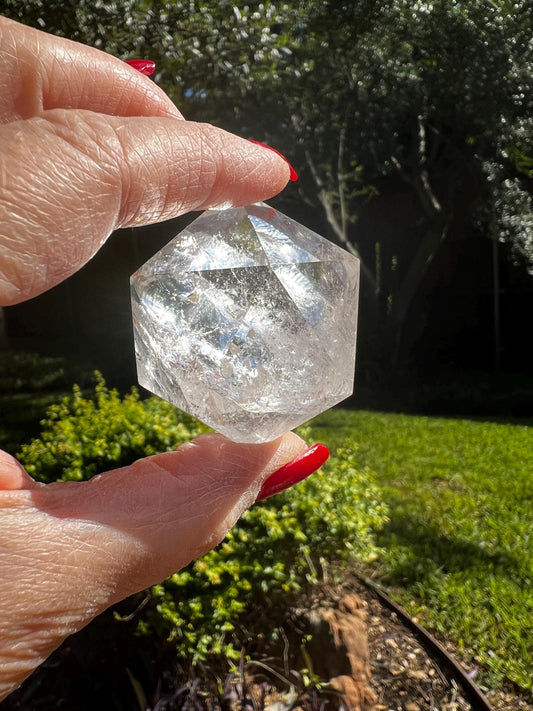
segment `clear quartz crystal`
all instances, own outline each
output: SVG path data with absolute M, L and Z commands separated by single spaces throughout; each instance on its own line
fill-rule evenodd
M 254 443 L 272 440 L 348 397 L 353 391 L 359 274 L 359 259 L 262 202 L 248 207 L 206 211 L 131 276 L 133 322 L 139 384 L 236 441 Z

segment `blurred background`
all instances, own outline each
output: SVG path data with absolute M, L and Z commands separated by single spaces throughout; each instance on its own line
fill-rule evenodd
M 155 81 L 168 93 L 189 120 L 208 121 L 246 137 L 270 143 L 286 155 L 301 177 L 272 203 L 292 217 L 362 257 L 362 271 L 358 356 L 354 407 L 434 414 L 463 414 L 512 418 L 530 417 L 533 398 L 533 349 L 529 335 L 533 305 L 533 12 L 530 0 L 479 0 L 475 2 L 384 0 L 231 3 L 223 0 L 123 0 L 1 0 L 1 13 L 43 30 L 92 45 L 121 58 L 148 58 L 156 61 Z M 4 309 L 0 319 L 1 348 L 57 356 L 85 369 L 99 368 L 110 385 L 125 388 L 136 382 L 129 298 L 129 275 L 196 216 L 191 215 L 159 225 L 117 232 L 87 267 L 66 282 L 30 302 Z
M 327 441 L 333 456 L 324 471 L 288 493 L 253 508 L 219 548 L 166 581 L 118 605 L 71 638 L 2 707 L 9 711 L 41 709 L 182 709 L 259 708 L 247 696 L 235 700 L 238 677 L 228 661 L 241 659 L 240 650 L 272 660 L 286 654 L 277 647 L 279 621 L 309 606 L 308 585 L 327 581 L 328 570 L 370 571 L 419 622 L 434 631 L 492 697 L 496 711 L 533 710 L 531 614 L 533 461 L 532 430 L 533 416 L 533 349 L 530 332 L 533 306 L 533 4 L 530 0 L 351 0 L 230 1 L 217 0 L 0 0 L 0 13 L 37 28 L 94 46 L 122 59 L 143 58 L 157 62 L 154 78 L 190 120 L 209 122 L 270 145 L 284 153 L 301 177 L 271 203 L 293 218 L 361 257 L 362 273 L 355 394 L 344 409 L 326 412 L 301 432 L 310 441 Z M 189 215 L 157 225 L 118 231 L 83 270 L 43 296 L 0 311 L 0 446 L 16 454 L 38 481 L 80 480 L 195 437 L 202 427 L 166 403 L 124 394 L 136 380 L 128 277 L 197 215 Z M 389 694 L 390 708 L 422 708 L 420 670 L 400 699 L 391 684 L 380 683 L 384 663 L 376 651 L 375 688 Z M 459 708 L 451 680 L 437 703 L 433 677 L 426 678 L 431 708 Z M 411 648 L 394 644 L 387 652 L 408 661 Z M 308 709 L 325 709 L 321 701 L 309 706 L 310 681 L 302 683 Z M 275 708 L 295 709 L 295 699 Z

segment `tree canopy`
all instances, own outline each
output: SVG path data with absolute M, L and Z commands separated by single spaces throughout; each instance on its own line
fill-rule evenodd
M 349 3 L 326 0 L 239 3 L 220 0 L 137 0 L 112 1 L 4 0 L 5 15 L 104 49 L 122 58 L 141 56 L 157 60 L 156 80 L 191 118 L 208 121 L 268 142 L 285 151 L 300 173 L 299 199 L 316 221 L 322 221 L 336 240 L 361 255 L 365 272 L 378 298 L 377 316 L 386 342 L 397 349 L 405 319 L 432 261 L 451 233 L 479 234 L 509 244 L 514 260 L 533 270 L 533 42 L 533 6 L 529 0 L 482 0 L 466 3 L 455 0 L 361 0 Z M 368 202 L 396 189 L 413 206 L 411 222 L 396 239 L 361 232 L 356 219 Z

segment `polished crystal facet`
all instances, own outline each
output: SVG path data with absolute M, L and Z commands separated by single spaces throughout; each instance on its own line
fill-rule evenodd
M 259 442 L 272 440 L 351 395 L 353 389 L 359 271 L 359 259 L 269 206 L 261 203 L 242 208 L 206 211 L 144 265 L 131 278 L 133 319 L 139 384 L 238 442 Z

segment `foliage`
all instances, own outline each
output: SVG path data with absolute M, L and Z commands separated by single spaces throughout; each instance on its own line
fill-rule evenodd
M 497 236 L 514 244 L 525 255 L 530 245 L 526 183 L 520 179 L 511 184 L 516 172 L 505 148 L 520 134 L 522 154 L 533 156 L 533 135 L 530 129 L 532 56 L 529 40 L 533 11 L 531 4 L 523 1 L 510 6 L 488 1 L 464 3 L 441 0 L 433 3 L 390 1 L 383 3 L 308 3 L 304 12 L 302 38 L 280 75 L 277 92 L 279 111 L 273 115 L 284 125 L 287 144 L 299 146 L 299 158 L 308 169 L 301 171 L 307 196 L 318 197 L 333 231 L 339 241 L 356 244 L 375 287 L 381 336 L 395 354 L 408 311 L 443 241 L 450 235 L 506 225 Z M 412 225 L 404 232 L 395 228 L 375 239 L 375 228 L 362 232 L 351 218 L 361 210 L 362 202 L 350 172 L 355 160 L 365 169 L 358 176 L 365 184 L 374 183 L 382 193 L 403 194 L 406 205 L 413 205 Z M 489 168 L 495 164 L 499 167 L 497 181 Z M 317 95 L 325 98 L 327 109 L 316 99 Z M 255 102 L 265 111 L 264 100 Z
M 64 360 L 58 357 L 49 357 L 30 352 L 6 350 L 0 350 L 0 393 L 7 393 L 49 390 L 64 387 L 68 379 L 67 369 Z
M 86 479 L 106 469 L 123 466 L 141 457 L 172 449 L 207 429 L 189 416 L 177 410 L 164 401 L 154 398 L 142 402 L 135 388 L 122 399 L 117 391 L 108 389 L 101 375 L 96 373 L 96 384 L 93 397 L 86 397 L 78 386 L 74 386 L 72 395 L 63 398 L 61 402 L 50 407 L 42 423 L 41 435 L 22 447 L 19 457 L 30 474 L 39 481 L 72 480 Z
M 504 241 L 510 245 L 512 258 L 515 264 L 526 264 L 529 273 L 533 275 L 533 197 L 531 193 L 523 189 L 523 179 L 518 177 L 507 178 L 496 168 L 494 176 L 494 185 L 492 193 L 493 200 L 492 205 L 494 215 L 491 224 L 491 229 L 499 241 Z
M 293 491 L 253 507 L 229 533 L 223 543 L 200 560 L 150 590 L 150 600 L 139 617 L 138 630 L 145 634 L 155 634 L 169 639 L 181 655 L 197 660 L 218 652 L 233 653 L 231 632 L 254 600 L 277 600 L 319 579 L 323 568 L 351 560 L 369 561 L 378 554 L 373 535 L 386 521 L 386 511 L 370 471 L 357 466 L 354 442 L 348 438 L 322 471 Z M 72 395 L 48 410 L 41 435 L 23 447 L 19 457 L 29 473 L 42 481 L 87 479 L 103 470 L 127 464 L 139 457 L 171 449 L 205 429 L 189 417 L 156 397 L 141 401 L 135 391 L 122 398 L 98 376 L 93 398 L 85 397 L 76 386 Z
M 401 604 L 425 626 L 434 629 L 442 638 L 455 641 L 469 662 L 473 657 L 489 671 L 483 682 L 494 685 L 505 677 L 532 691 L 533 639 L 528 633 L 533 609 L 533 547 L 531 535 L 533 516 L 531 505 L 533 494 L 533 428 L 529 426 L 363 412 L 332 411 L 313 421 L 313 437 L 335 445 L 349 433 L 359 441 L 358 461 L 378 472 L 377 482 L 390 509 L 390 520 L 377 539 L 386 552 L 379 559 L 376 570 Z

